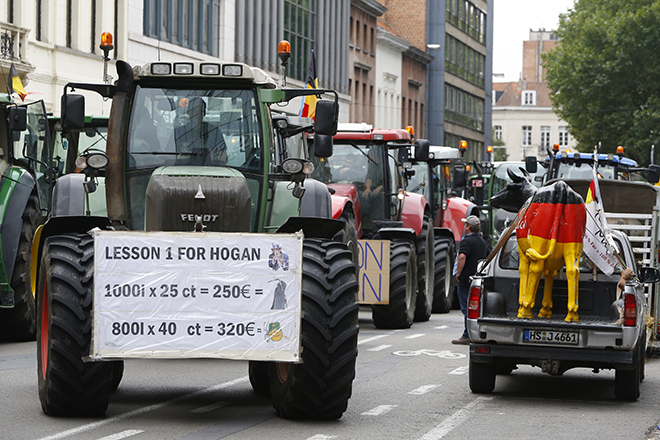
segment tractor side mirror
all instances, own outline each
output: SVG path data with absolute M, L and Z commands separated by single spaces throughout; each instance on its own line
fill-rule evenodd
M 453 187 L 465 187 L 467 184 L 467 171 L 464 166 L 455 166 L 453 172 Z
M 419 161 L 424 161 L 428 160 L 429 156 L 430 142 L 425 139 L 419 139 L 415 141 L 415 149 L 414 151 L 415 159 Z
M 331 135 L 315 134 L 314 137 L 314 154 L 316 157 L 325 158 L 332 156 L 333 152 L 333 139 Z
M 652 164 L 650 166 L 649 164 L 649 169 L 647 177 L 647 180 L 652 184 L 657 184 L 660 179 L 660 165 Z
M 81 129 L 84 125 L 84 120 L 85 104 L 83 95 L 75 94 L 62 94 L 62 114 L 61 121 L 63 129 Z
M 335 101 L 325 100 L 320 100 L 316 102 L 315 125 L 315 133 L 317 134 L 333 136 L 337 133 L 338 115 L 338 107 Z
M 531 174 L 535 174 L 536 173 L 538 168 L 538 164 L 537 160 L 535 156 L 526 156 L 525 159 L 525 170 Z
M 9 126 L 10 130 L 17 132 L 23 131 L 27 129 L 27 107 L 11 107 L 9 110 Z

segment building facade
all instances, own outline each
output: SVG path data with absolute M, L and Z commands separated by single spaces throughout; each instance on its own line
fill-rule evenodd
M 116 78 L 114 60 L 121 59 L 135 65 L 158 60 L 187 60 L 238 61 L 263 68 L 277 80 L 281 80 L 284 72 L 277 58 L 277 43 L 286 38 L 291 42 L 292 54 L 287 71 L 287 87 L 303 87 L 312 49 L 316 52 L 316 68 L 320 87 L 336 89 L 340 95 L 340 120 L 348 121 L 348 53 L 350 0 L 310 0 L 303 3 L 295 0 L 113 0 L 6 0 L 6 7 L 0 9 L 0 36 L 3 42 L 0 65 L 5 73 L 13 61 L 29 94 L 27 100 L 43 99 L 49 111 L 58 113 L 64 85 L 70 82 L 103 82 L 104 65 L 99 47 L 101 33 L 107 31 L 113 34 L 115 47 L 107 73 Z M 102 101 L 96 94 L 84 92 L 88 114 L 108 115 L 110 103 Z M 297 102 L 279 109 L 296 114 L 301 103 Z
M 552 109 L 550 90 L 545 80 L 545 69 L 542 64 L 541 54 L 555 47 L 559 42 L 551 31 L 530 31 L 530 37 L 528 41 L 523 42 L 523 69 L 521 79 L 517 82 L 493 83 L 493 138 L 503 140 L 509 160 L 521 160 L 530 155 L 542 158 L 547 157 L 547 150 L 557 143 L 561 150 L 574 149 L 577 142 L 570 136 L 567 124 L 558 118 Z

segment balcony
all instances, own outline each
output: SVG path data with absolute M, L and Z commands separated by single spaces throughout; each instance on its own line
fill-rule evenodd
M 18 73 L 24 85 L 27 83 L 26 75 L 34 69 L 27 59 L 27 37 L 30 29 L 24 28 L 8 23 L 0 21 L 0 65 L 3 71 L 7 71 L 13 62 Z

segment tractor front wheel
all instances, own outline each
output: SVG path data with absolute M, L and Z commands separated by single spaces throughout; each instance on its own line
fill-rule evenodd
M 278 415 L 285 418 L 306 419 L 339 419 L 346 409 L 352 390 L 357 352 L 358 323 L 357 282 L 352 257 L 345 244 L 331 240 L 315 239 L 305 239 L 303 246 L 302 307 L 302 363 L 269 363 L 271 392 L 274 407 Z
M 390 281 L 389 304 L 385 305 L 372 305 L 372 313 L 374 325 L 378 328 L 387 329 L 403 329 L 408 328 L 412 325 L 415 314 L 417 291 L 417 259 L 414 242 L 403 239 L 391 239 L 390 244 Z
M 83 358 L 90 353 L 92 322 L 94 239 L 87 234 L 73 234 L 49 237 L 45 243 L 40 270 L 38 312 L 38 376 L 39 396 L 43 410 L 47 415 L 68 416 L 98 416 L 106 412 L 112 387 L 119 384 L 120 378 L 113 374 L 118 363 L 112 362 L 84 362 Z

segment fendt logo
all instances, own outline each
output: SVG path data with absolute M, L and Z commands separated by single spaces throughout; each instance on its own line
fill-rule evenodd
M 202 217 L 202 221 L 205 222 L 214 222 L 218 219 L 218 215 L 203 214 L 204 215 L 188 214 L 180 214 L 181 218 L 182 221 L 195 222 L 195 217 L 200 216 L 198 217 Z

